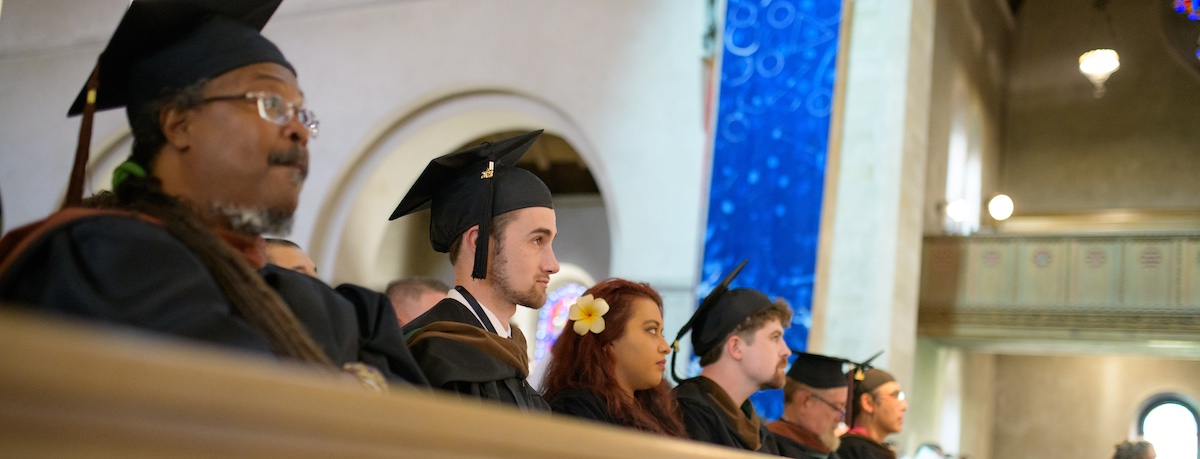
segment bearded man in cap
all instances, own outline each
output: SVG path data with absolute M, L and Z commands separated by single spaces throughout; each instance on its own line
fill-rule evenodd
M 182 338 L 347 370 L 377 388 L 382 382 L 372 378 L 372 365 L 390 379 L 424 382 L 393 321 L 372 324 L 370 312 L 358 311 L 318 279 L 266 264 L 263 233 L 287 233 L 308 168 L 308 140 L 316 134 L 317 121 L 305 105 L 294 68 L 260 31 L 281 2 L 277 0 L 133 0 L 69 114 L 84 114 L 80 145 L 64 209 L 44 220 L 13 231 L 0 244 L 0 299 L 27 304 L 38 309 L 147 330 Z M 92 112 L 125 106 L 133 137 L 132 155 L 114 174 L 114 191 L 95 196 L 80 206 L 82 165 L 86 165 Z
M 796 351 L 797 358 L 787 373 L 788 378 L 784 387 L 784 411 L 779 420 L 767 424 L 768 429 L 775 434 L 779 442 L 780 455 L 798 459 L 835 459 L 839 457 L 836 451 L 840 443 L 836 431 L 840 422 L 846 415 L 849 381 L 842 369 L 847 360 Z
M 879 369 L 873 368 L 865 371 L 863 379 L 855 384 L 853 400 L 853 419 L 850 430 L 843 436 L 838 452 L 841 459 L 895 459 L 898 455 L 884 442 L 888 435 L 900 432 L 903 426 L 903 418 L 908 405 L 901 387 L 891 374 Z
M 745 264 L 743 260 L 701 303 L 696 312 L 678 333 L 675 344 L 689 329 L 692 333 L 693 350 L 700 358 L 701 372 L 699 376 L 682 381 L 674 390 L 689 437 L 696 440 L 746 450 L 778 455 L 777 442 L 758 416 L 749 400 L 750 395 L 762 389 L 777 389 L 784 386 L 787 358 L 791 353 L 783 338 L 784 327 L 790 325 L 792 313 L 790 307 L 781 300 L 771 301 L 764 293 L 751 289 L 728 289 L 729 285 Z
M 549 277 L 560 269 L 551 246 L 558 231 L 550 191 L 543 182 L 529 171 L 515 167 L 516 162 L 541 134 L 538 130 L 443 156 L 432 160 L 391 215 L 391 220 L 431 207 L 430 241 L 436 251 L 450 254 L 456 285 L 444 299 L 403 327 L 411 350 L 433 386 L 470 397 L 508 404 L 525 411 L 549 411 L 549 406 L 526 381 L 529 373 L 525 338 L 519 329 L 509 323 L 518 305 L 538 309 L 545 303 Z

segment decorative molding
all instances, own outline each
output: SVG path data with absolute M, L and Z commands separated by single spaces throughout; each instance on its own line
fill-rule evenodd
M 963 310 L 922 308 L 918 315 L 918 329 L 928 331 L 943 330 L 949 327 L 979 327 L 1013 329 L 1037 329 L 1115 331 L 1161 333 L 1195 333 L 1200 337 L 1200 313 L 1171 311 L 1147 311 L 1139 313 L 1116 312 L 1105 310 L 1054 311 L 1050 310 L 1016 310 L 1000 308 Z

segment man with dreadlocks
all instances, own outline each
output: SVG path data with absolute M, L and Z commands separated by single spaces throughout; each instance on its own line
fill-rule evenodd
M 0 244 L 0 299 L 46 311 L 135 327 L 187 339 L 343 369 L 370 381 L 373 366 L 390 379 L 424 383 L 395 323 L 391 311 L 360 311 L 319 280 L 275 266 L 266 266 L 263 233 L 287 233 L 308 168 L 308 139 L 316 134 L 317 120 L 304 106 L 295 71 L 276 46 L 259 33 L 281 0 L 134 0 L 130 6 L 69 114 L 83 114 L 80 145 L 64 211 L 10 233 Z M 93 111 L 125 106 L 134 139 L 132 155 L 114 174 L 114 190 L 79 203 L 82 165 L 86 163 Z

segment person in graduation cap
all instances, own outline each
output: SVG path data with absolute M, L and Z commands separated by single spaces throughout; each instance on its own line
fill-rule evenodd
M 752 451 L 774 454 L 778 453 L 776 441 L 758 416 L 749 400 L 750 395 L 762 389 L 778 389 L 784 387 L 787 359 L 791 352 L 783 338 L 784 327 L 789 326 L 792 314 L 789 306 L 781 300 L 772 301 L 761 291 L 743 288 L 730 290 L 729 285 L 747 262 L 742 261 L 702 302 L 690 320 L 682 327 L 675 340 L 676 348 L 680 338 L 690 330 L 694 353 L 700 356 L 701 373 L 697 377 L 683 381 L 672 391 L 679 403 L 689 437 L 695 440 Z
M 260 31 L 278 6 L 280 0 L 133 0 L 69 114 L 83 114 L 80 143 L 64 209 L 43 220 L 13 231 L 0 242 L 0 299 L 26 304 L 38 309 L 147 330 L 176 337 L 344 370 L 376 388 L 386 388 L 376 376 L 421 384 L 425 382 L 393 321 L 377 325 L 317 279 L 275 266 L 266 266 L 263 233 L 287 233 L 308 168 L 308 140 L 316 134 L 317 120 L 306 108 L 294 68 Z M 82 201 L 82 180 L 93 111 L 125 107 L 133 138 L 132 154 L 114 173 L 114 190 Z
M 390 217 L 394 219 L 431 207 L 430 240 L 435 251 L 449 254 L 454 273 L 455 288 L 435 306 L 403 327 L 409 347 L 433 386 L 472 397 L 513 405 L 525 411 L 549 411 L 549 406 L 526 381 L 529 372 L 525 338 L 519 329 L 509 323 L 518 306 L 539 308 L 545 303 L 550 276 L 560 269 L 551 246 L 558 231 L 549 189 L 537 176 L 514 165 L 542 133 L 534 131 L 432 159 Z
M 551 349 L 551 356 L 542 385 L 542 392 L 555 412 L 657 434 L 683 438 L 687 438 L 670 386 L 663 377 L 669 347 L 663 336 L 662 297 L 648 284 L 613 278 L 602 281 L 587 290 L 570 309 L 569 319 Z
M 838 449 L 839 456 L 843 459 L 894 459 L 898 456 L 884 441 L 889 435 L 900 432 L 903 426 L 903 418 L 908 405 L 901 387 L 891 374 L 875 367 L 864 371 L 862 380 L 856 383 L 853 389 L 852 421 L 850 430 L 841 437 L 841 444 Z
M 768 429 L 775 434 L 779 442 L 780 455 L 800 459 L 818 459 L 839 458 L 836 452 L 840 442 L 837 433 L 839 422 L 846 417 L 849 381 L 842 368 L 848 360 L 801 352 L 794 352 L 798 356 L 787 373 L 787 380 L 784 387 L 784 411 L 779 420 L 767 424 Z

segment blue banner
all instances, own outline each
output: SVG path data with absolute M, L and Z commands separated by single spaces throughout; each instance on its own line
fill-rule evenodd
M 723 52 L 715 133 L 713 165 L 701 284 L 697 293 L 702 297 L 744 258 L 751 260 L 732 286 L 753 288 L 789 301 L 795 316 L 784 337 L 792 349 L 804 351 L 811 322 L 811 305 L 828 142 L 830 117 L 833 101 L 841 7 L 841 0 L 729 0 L 724 25 Z M 782 391 L 763 391 L 751 397 L 761 417 L 775 420 L 782 412 Z

